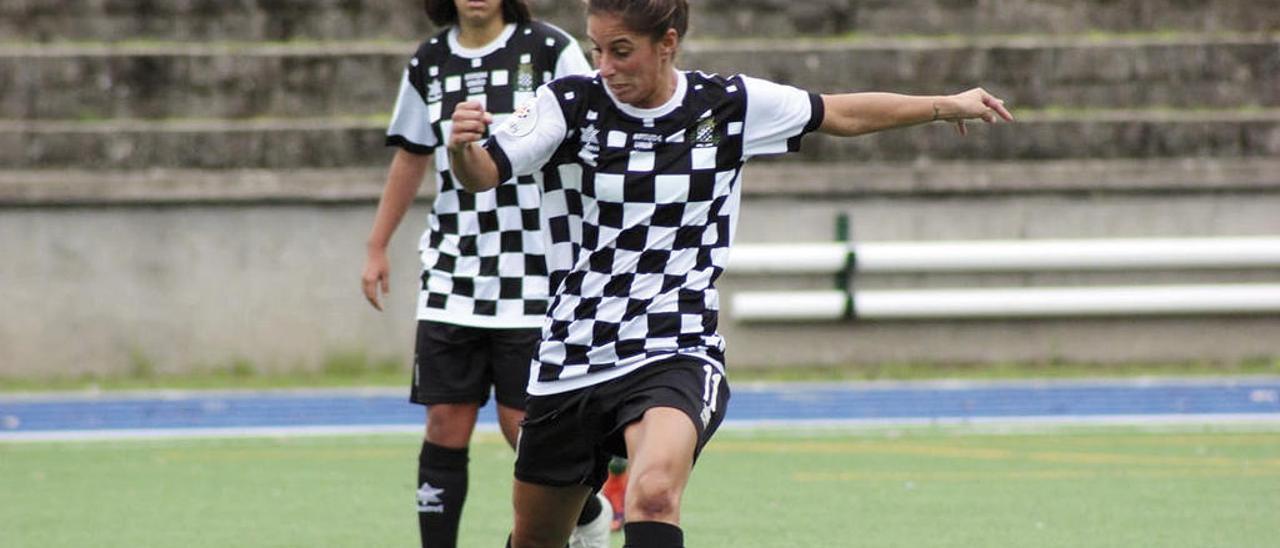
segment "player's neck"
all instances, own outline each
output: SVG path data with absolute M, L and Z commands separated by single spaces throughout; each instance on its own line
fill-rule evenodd
M 668 66 L 659 72 L 658 79 L 658 83 L 653 94 L 633 106 L 646 109 L 656 108 L 666 104 L 675 94 L 678 88 L 678 80 L 679 74 L 674 66 Z
M 500 16 L 480 22 L 475 22 L 464 19 L 460 20 L 457 25 L 458 31 L 457 38 L 458 44 L 466 48 L 477 49 L 488 45 L 501 35 L 506 25 L 505 21 Z

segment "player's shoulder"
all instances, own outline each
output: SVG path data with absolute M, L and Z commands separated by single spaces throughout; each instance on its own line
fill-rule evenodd
M 429 37 L 420 42 L 413 56 L 419 63 L 426 64 L 433 64 L 432 61 L 438 61 L 447 57 L 450 53 L 448 35 L 452 27 L 445 26 Z
M 696 72 L 690 79 L 691 89 L 698 90 L 698 94 L 705 96 L 711 96 L 729 99 L 736 98 L 746 101 L 749 96 L 754 98 L 756 103 L 766 98 L 769 101 L 776 100 L 790 101 L 797 99 L 793 92 L 804 92 L 805 90 L 788 85 L 761 78 L 740 74 L 726 76 Z
M 566 100 L 565 95 L 570 96 L 566 99 L 571 101 L 577 98 L 585 98 L 594 90 L 602 89 L 598 73 L 587 73 L 562 76 L 546 84 L 552 91 L 561 96 L 561 101 Z
M 690 71 L 688 75 L 688 82 L 691 88 L 700 93 L 712 93 L 716 92 L 733 93 L 744 89 L 746 77 L 740 74 L 726 75 L 715 73 L 707 73 L 700 71 Z
M 745 81 L 745 77 L 739 74 L 727 75 L 697 71 L 689 71 L 687 75 L 687 82 L 691 101 L 695 103 L 709 103 L 716 104 L 726 101 L 730 101 L 745 102 L 747 85 Z
M 577 41 L 571 35 L 562 29 L 550 23 L 537 20 L 533 20 L 523 26 L 518 32 L 524 33 L 535 40 L 544 44 L 558 51 Z
M 579 74 L 563 76 L 544 85 L 553 97 L 567 120 L 575 120 L 592 108 L 598 108 L 602 102 L 603 88 L 597 72 L 590 74 Z

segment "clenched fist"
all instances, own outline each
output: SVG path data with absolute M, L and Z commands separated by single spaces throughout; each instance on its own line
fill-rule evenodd
M 484 110 L 484 106 L 477 102 L 468 101 L 457 105 L 452 116 L 452 128 L 447 145 L 451 152 L 459 152 L 466 148 L 470 143 L 481 140 L 484 136 L 488 125 L 492 123 L 493 119 L 492 115 Z

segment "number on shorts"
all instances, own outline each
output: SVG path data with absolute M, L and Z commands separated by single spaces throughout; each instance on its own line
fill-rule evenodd
M 717 371 L 714 367 L 709 364 L 704 364 L 703 368 L 705 375 L 703 400 L 710 409 L 712 413 L 716 412 L 719 388 L 723 375 Z

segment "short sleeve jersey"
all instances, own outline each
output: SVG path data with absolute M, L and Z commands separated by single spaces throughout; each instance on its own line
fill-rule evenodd
M 434 154 L 436 195 L 419 248 L 423 266 L 417 314 L 418 319 L 489 328 L 540 328 L 548 304 L 547 271 L 538 211 L 540 206 L 539 173 L 524 175 L 493 191 L 474 194 L 466 192 L 451 177 L 447 153 Z M 508 24 L 500 36 L 484 48 L 472 49 L 459 46 L 456 28 L 451 27 L 422 43 L 404 71 L 398 98 L 385 142 L 417 154 L 430 154 L 447 141 L 454 107 L 462 101 L 479 101 L 501 121 L 518 105 L 533 98 L 537 87 L 557 77 L 588 72 L 590 67 L 576 41 L 555 26 L 535 22 L 525 25 Z
M 700 358 L 723 370 L 723 340 L 717 331 L 719 304 L 715 283 L 725 266 L 739 211 L 741 170 L 748 157 L 798 150 L 801 136 L 817 128 L 823 117 L 821 98 L 799 89 L 743 76 L 725 77 L 694 72 L 678 72 L 675 93 L 666 105 L 644 110 L 616 101 L 598 75 L 563 78 L 539 89 L 535 99 L 500 126 L 485 144 L 504 178 L 543 170 L 543 216 L 552 298 L 528 391 L 534 395 L 558 393 L 604 382 L 676 354 Z

